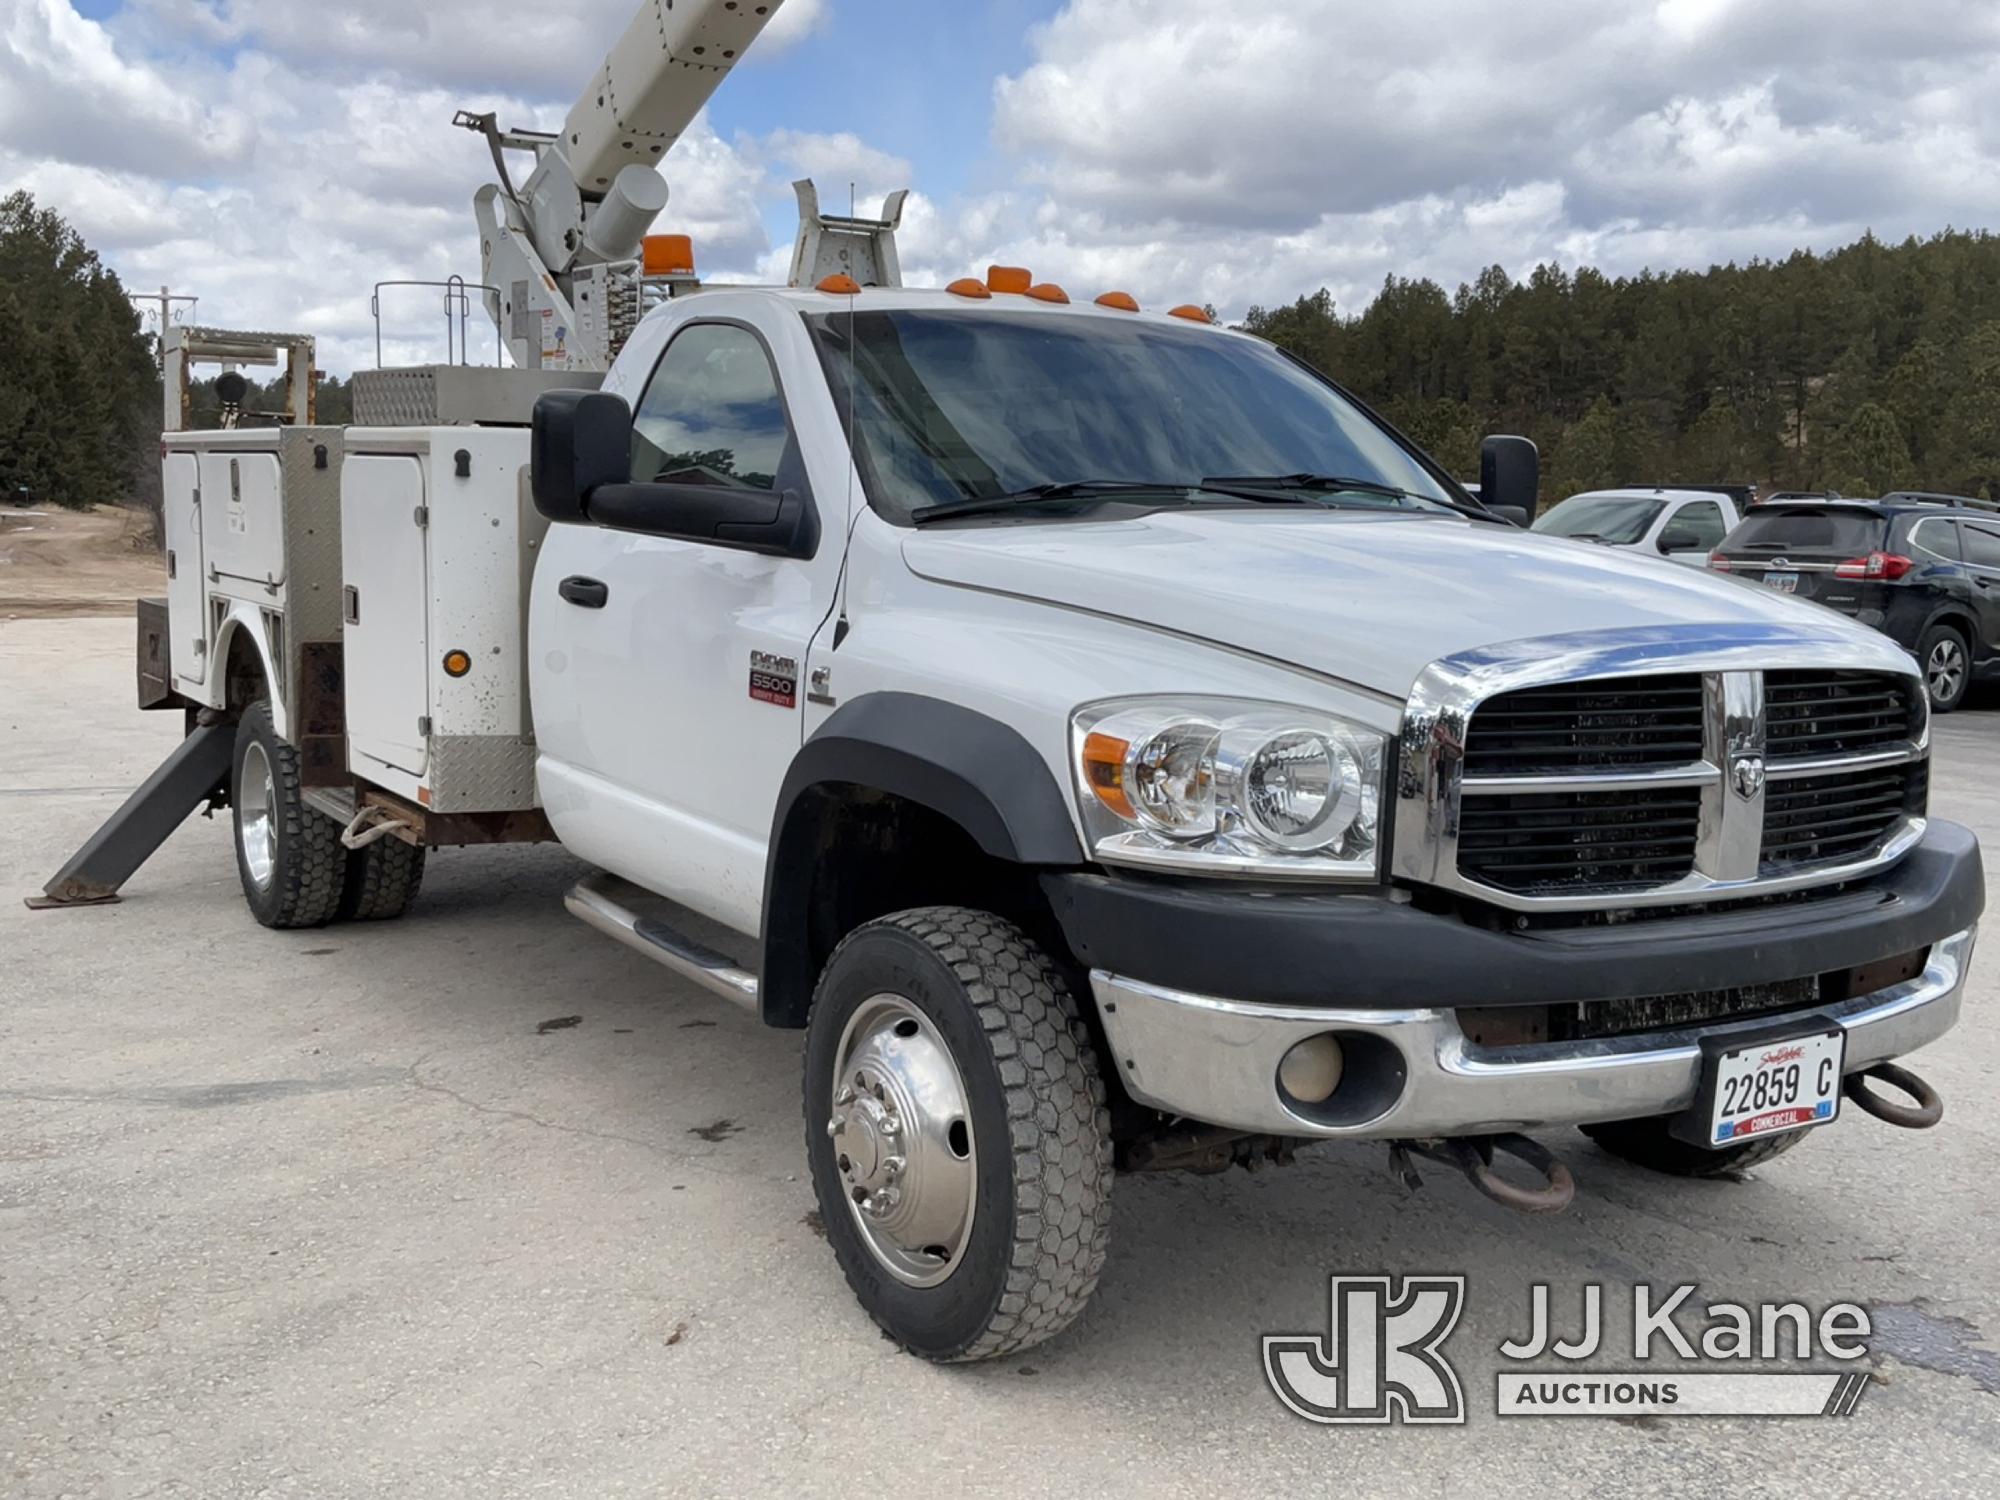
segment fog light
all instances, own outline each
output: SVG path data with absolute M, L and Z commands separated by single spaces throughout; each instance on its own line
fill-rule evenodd
M 1343 1071 L 1343 1050 L 1338 1039 L 1330 1032 L 1307 1038 L 1293 1046 L 1282 1059 L 1278 1069 L 1278 1082 L 1287 1095 L 1302 1103 L 1321 1103 L 1330 1098 L 1340 1084 Z

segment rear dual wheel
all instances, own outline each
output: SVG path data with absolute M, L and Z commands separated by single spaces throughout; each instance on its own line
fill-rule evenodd
M 1078 1317 L 1095 1288 L 1107 1250 L 1112 1169 L 1108 1114 L 1091 1043 L 1061 974 L 1017 927 L 993 915 L 961 908 L 925 908 L 867 923 L 842 942 L 821 974 L 807 1028 L 804 1088 L 809 1161 L 823 1225 L 848 1282 L 868 1313 L 902 1348 L 936 1361 L 971 1361 L 1011 1354 L 1050 1338 Z
M 421 886 L 425 852 L 390 836 L 352 852 L 341 844 L 341 825 L 306 802 L 296 749 L 277 734 L 267 700 L 246 708 L 238 724 L 231 782 L 232 819 L 240 881 L 250 911 L 263 926 L 281 929 L 318 927 L 336 919 L 379 920 L 401 916 Z

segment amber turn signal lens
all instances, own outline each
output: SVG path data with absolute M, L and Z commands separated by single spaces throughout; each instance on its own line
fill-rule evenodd
M 460 678 L 468 674 L 473 663 L 467 652 L 455 649 L 447 652 L 443 659 L 443 669 L 449 677 Z
M 1125 786 L 1125 763 L 1131 742 L 1100 732 L 1092 732 L 1086 738 L 1082 752 L 1086 784 L 1104 805 L 1124 819 L 1135 820 L 1136 815 Z

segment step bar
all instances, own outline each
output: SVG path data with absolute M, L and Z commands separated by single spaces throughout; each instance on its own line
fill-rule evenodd
M 678 924 L 690 918 L 680 907 L 617 877 L 601 873 L 578 882 L 564 896 L 565 907 L 572 915 L 706 990 L 755 1014 L 758 1010 L 758 980 L 755 974 L 737 965 L 733 960 L 683 932 Z

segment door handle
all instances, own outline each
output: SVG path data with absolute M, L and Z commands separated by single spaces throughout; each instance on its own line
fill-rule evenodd
M 581 576 L 572 576 L 562 580 L 557 591 L 564 600 L 584 608 L 597 609 L 603 608 L 608 600 L 608 586 L 599 580 Z

